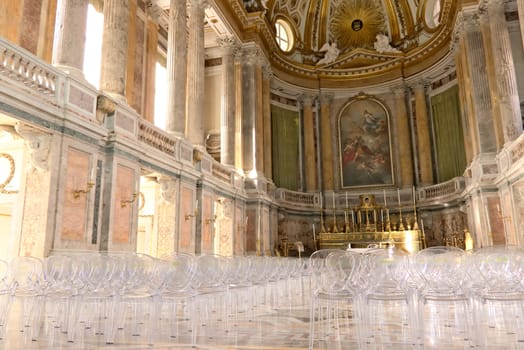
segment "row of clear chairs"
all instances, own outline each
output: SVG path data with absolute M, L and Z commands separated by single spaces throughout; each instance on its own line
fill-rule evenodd
M 296 301 L 297 293 L 309 294 L 302 289 L 302 283 L 289 283 L 290 279 L 301 280 L 304 260 L 290 258 L 248 257 L 225 257 L 213 255 L 196 256 L 185 254 L 174 254 L 163 259 L 156 259 L 146 255 L 129 253 L 88 253 L 88 254 L 54 255 L 42 260 L 32 257 L 19 257 L 8 263 L 0 260 L 0 338 L 6 338 L 6 327 L 23 334 L 26 339 L 38 340 L 41 335 L 48 339 L 64 337 L 70 342 L 84 342 L 87 338 L 108 343 L 116 343 L 121 337 L 134 338 L 152 344 L 161 337 L 168 341 L 196 344 L 198 335 L 214 334 L 218 331 L 226 333 L 231 332 L 240 319 L 254 321 L 257 316 L 257 307 L 264 306 L 265 310 Z
M 395 348 L 460 349 L 476 347 L 486 349 L 519 349 L 524 347 L 524 250 L 508 247 L 485 248 L 471 253 L 453 247 L 430 247 L 411 256 L 396 248 L 360 251 L 320 250 L 311 255 L 309 265 L 317 270 L 313 283 L 310 313 L 310 348 L 330 348 L 342 344 L 356 348 L 369 349 Z
M 0 338 L 5 338 L 7 330 L 30 340 L 62 338 L 77 343 L 88 341 L 115 343 L 132 339 L 149 344 L 165 341 L 195 345 L 202 339 L 221 334 L 226 337 L 248 332 L 272 310 L 309 311 L 309 348 L 351 347 L 368 349 L 417 347 L 440 349 L 473 347 L 507 349 L 524 347 L 524 251 L 514 248 L 492 248 L 479 250 L 471 254 L 451 247 L 433 247 L 410 256 L 397 249 L 371 249 L 364 251 L 319 250 L 308 259 L 247 256 L 240 257 L 176 254 L 159 260 L 143 254 L 119 253 L 102 253 L 54 255 L 42 260 L 31 257 L 18 257 L 7 263 L 0 260 Z

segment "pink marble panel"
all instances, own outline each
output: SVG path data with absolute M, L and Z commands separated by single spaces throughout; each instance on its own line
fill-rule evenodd
M 115 179 L 117 180 L 113 184 L 114 188 L 113 207 L 113 213 L 112 218 L 113 222 L 112 237 L 112 242 L 119 244 L 126 244 L 130 243 L 130 234 L 132 227 L 132 218 L 134 203 L 127 203 L 124 207 L 120 204 L 122 200 L 127 201 L 131 200 L 135 191 L 135 173 L 133 169 L 119 164 L 117 166 Z
M 77 193 L 77 198 L 75 198 L 74 191 L 88 191 L 88 184 L 91 180 L 89 177 L 89 167 L 90 155 L 87 153 L 71 148 L 67 152 L 67 164 L 62 215 L 61 240 L 83 241 L 85 234 L 89 193 Z
M 202 251 L 207 252 L 212 252 L 213 248 L 212 239 L 212 232 L 214 223 L 213 219 L 213 212 L 212 208 L 213 204 L 213 197 L 209 195 L 204 195 L 203 198 L 202 208 L 203 214 L 203 220 L 204 220 L 202 228 L 202 243 L 201 241 L 202 247 Z
M 194 205 L 193 200 L 193 190 L 189 188 L 182 188 L 181 193 L 181 225 L 179 246 L 181 250 L 187 250 L 191 248 L 192 234 L 192 229 L 195 217 L 189 217 L 186 221 L 185 216 L 188 215 L 194 215 L 195 213 Z
M 237 255 L 243 255 L 244 253 L 244 242 L 245 222 L 246 218 L 243 214 L 243 211 L 241 207 L 236 207 L 236 213 L 235 215 L 237 223 L 236 224 L 235 236 L 234 245 L 234 254 Z
M 245 235 L 245 246 L 247 252 L 252 252 L 256 251 L 256 231 L 257 229 L 256 224 L 258 224 L 257 217 L 255 208 L 246 210 L 247 221 L 247 225 Z
M 492 235 L 493 245 L 505 245 L 506 241 L 504 226 L 500 204 L 499 197 L 488 197 L 487 200 L 487 208 L 491 225 L 491 231 Z

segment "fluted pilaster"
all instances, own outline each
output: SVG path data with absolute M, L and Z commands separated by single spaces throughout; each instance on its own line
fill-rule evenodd
M 272 135 L 271 104 L 270 87 L 272 76 L 273 76 L 269 65 L 263 65 L 263 84 L 262 88 L 263 102 L 264 135 L 263 143 L 264 145 L 264 173 L 267 178 L 272 178 L 273 175 L 272 170 Z
M 166 127 L 167 131 L 181 136 L 185 135 L 186 117 L 186 94 L 187 72 L 187 5 L 186 0 L 170 0 L 167 59 L 167 77 L 168 93 Z
M 487 7 L 491 32 L 493 56 L 496 70 L 498 93 L 503 130 L 504 139 L 505 143 L 512 141 L 518 137 L 522 132 L 522 122 L 515 68 L 511 48 L 509 34 L 505 17 L 504 4 L 504 0 L 489 0 Z
M 189 8 L 189 31 L 187 61 L 188 65 L 187 74 L 187 104 L 186 135 L 190 142 L 198 146 L 204 146 L 203 113 L 204 113 L 205 77 L 204 26 L 205 7 L 207 6 L 207 0 L 191 0 Z
M 406 104 L 406 90 L 404 86 L 401 86 L 394 89 L 395 103 L 395 115 L 397 130 L 396 129 L 399 151 L 400 175 L 400 186 L 411 186 L 414 184 L 413 177 L 413 165 L 411 149 L 411 137 L 409 121 Z
M 125 89 L 127 62 L 128 32 L 129 16 L 129 0 L 106 0 L 104 3 L 103 15 L 104 13 L 104 27 L 102 47 L 100 89 L 106 92 L 115 95 L 125 100 Z
M 333 163 L 333 148 L 332 150 L 333 139 L 331 121 L 331 104 L 333 100 L 333 96 L 324 94 L 320 96 L 321 108 L 320 115 L 321 121 L 320 125 L 321 139 L 321 155 L 323 190 L 334 190 Z
M 228 165 L 234 165 L 235 159 L 235 122 L 236 108 L 235 93 L 236 89 L 235 72 L 235 53 L 238 49 L 238 45 L 233 37 L 228 37 L 219 40 L 219 44 L 222 48 L 223 86 L 222 96 L 221 129 L 221 163 Z
M 256 155 L 255 151 L 256 135 L 255 128 L 257 108 L 256 99 L 257 101 L 256 80 L 256 63 L 258 59 L 259 51 L 257 47 L 248 47 L 244 49 L 242 59 L 242 119 L 242 167 L 246 173 L 256 169 Z
M 314 119 L 313 110 L 314 96 L 306 94 L 301 96 L 301 102 L 303 110 L 303 124 L 304 146 L 304 157 L 305 179 L 305 185 L 307 193 L 308 192 L 318 191 L 316 168 L 315 161 L 316 157 L 314 131 Z
M 492 152 L 496 150 L 496 142 L 492 115 L 492 108 L 488 77 L 486 73 L 486 58 L 482 36 L 479 25 L 478 16 L 469 17 L 466 27 L 464 38 L 469 71 L 470 83 L 470 90 L 473 106 L 473 112 L 470 116 L 473 120 L 473 124 L 477 134 L 476 140 L 478 141 L 477 149 L 479 153 Z

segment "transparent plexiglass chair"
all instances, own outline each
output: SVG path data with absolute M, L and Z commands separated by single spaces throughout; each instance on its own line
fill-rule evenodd
M 360 333 L 360 328 L 362 317 L 356 304 L 357 292 L 355 273 L 358 271 L 361 257 L 360 253 L 348 252 L 341 250 L 332 250 L 328 251 L 317 251 L 318 256 L 313 256 L 316 273 L 316 283 L 311 295 L 309 349 L 314 349 L 316 344 L 320 348 L 356 347 L 359 343 Z M 325 257 L 317 257 L 326 255 Z
M 419 328 L 419 337 L 425 348 L 439 349 L 444 348 L 468 348 L 474 345 L 475 336 L 472 316 L 473 312 L 467 282 L 466 265 L 465 265 L 467 254 L 461 249 L 449 246 L 440 246 L 427 248 L 417 253 L 412 259 L 411 270 L 417 280 L 421 282 L 417 287 L 417 301 Z
M 480 348 L 487 349 L 493 348 L 516 349 L 524 348 L 524 252 L 521 248 L 511 247 L 492 247 L 479 249 L 470 256 L 471 262 L 470 276 L 473 280 L 471 285 L 475 309 L 475 322 L 478 333 L 477 339 Z

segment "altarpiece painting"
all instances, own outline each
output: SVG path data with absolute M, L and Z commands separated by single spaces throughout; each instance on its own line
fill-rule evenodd
M 368 186 L 393 185 L 393 178 L 389 118 L 388 111 L 380 101 L 367 95 L 361 95 L 349 101 L 341 110 L 338 120 L 338 133 L 342 188 Z

